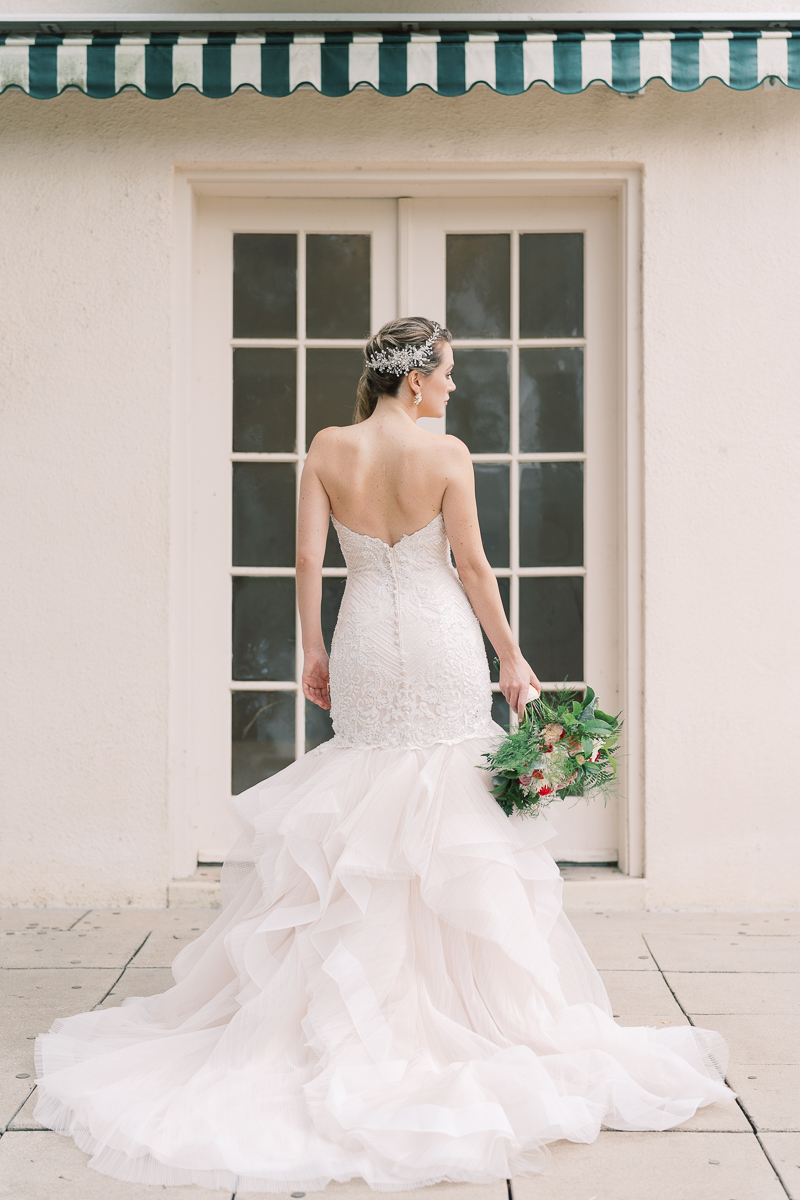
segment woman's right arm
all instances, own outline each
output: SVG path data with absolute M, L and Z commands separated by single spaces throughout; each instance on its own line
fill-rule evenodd
M 538 678 L 522 655 L 505 615 L 496 579 L 484 552 L 480 531 L 475 494 L 473 466 L 466 446 L 457 438 L 448 435 L 445 439 L 447 454 L 445 461 L 447 476 L 442 506 L 445 525 L 459 575 L 471 604 L 500 661 L 500 690 L 513 710 L 522 718 L 531 685 L 541 691 Z
M 299 504 L 296 567 L 296 583 L 304 656 L 302 686 L 305 697 L 323 709 L 330 709 L 328 656 L 323 639 L 321 625 L 322 568 L 330 518 L 330 501 L 316 471 L 316 459 L 320 449 L 312 443 L 301 477 Z

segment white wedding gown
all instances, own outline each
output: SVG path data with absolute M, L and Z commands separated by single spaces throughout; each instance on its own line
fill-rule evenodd
M 560 874 L 542 844 L 553 832 L 544 819 L 507 819 L 491 796 L 481 757 L 503 731 L 490 718 L 490 680 L 479 626 L 454 569 L 441 515 L 394 547 L 336 524 L 350 572 L 330 656 L 334 738 L 235 800 L 245 837 L 225 870 L 232 895 L 217 921 L 174 960 L 175 987 L 161 995 L 57 1021 L 36 1043 L 40 1094 L 35 1116 L 42 1124 L 72 1136 L 97 1169 L 122 1180 L 246 1191 L 317 1190 L 333 1179 L 363 1178 L 376 1190 L 406 1189 L 445 1180 L 483 1182 L 544 1170 L 550 1140 L 593 1141 L 602 1125 L 623 1130 L 663 1130 L 686 1121 L 699 1106 L 733 1098 L 721 1079 L 727 1050 L 720 1035 L 690 1027 L 622 1028 L 614 1022 L 604 987 L 562 910 Z

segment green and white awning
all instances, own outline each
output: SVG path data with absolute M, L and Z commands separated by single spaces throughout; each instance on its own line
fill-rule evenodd
M 16 86 L 36 98 L 51 98 L 72 87 L 96 98 L 111 97 L 129 86 L 154 99 L 170 97 L 181 88 L 190 87 L 209 97 L 226 97 L 241 88 L 252 88 L 268 96 L 283 97 L 302 87 L 312 87 L 327 96 L 342 96 L 363 85 L 395 97 L 423 85 L 444 96 L 457 96 L 482 83 L 502 94 L 518 94 L 540 82 L 561 93 L 577 93 L 598 81 L 619 92 L 634 93 L 656 78 L 678 91 L 693 91 L 713 78 L 736 90 L 750 90 L 766 79 L 778 80 L 791 88 L 800 88 L 800 29 L 681 31 L 535 32 L 345 33 L 210 33 L 202 37 L 155 32 L 148 35 L 99 34 L 89 37 L 49 35 L 0 37 L 0 91 Z

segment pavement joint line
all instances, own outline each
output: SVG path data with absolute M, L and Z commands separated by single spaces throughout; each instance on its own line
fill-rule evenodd
M 750 1126 L 753 1134 L 788 1200 L 792 1200 L 791 1194 L 759 1134 L 759 1130 L 737 1092 L 736 1102 Z M 642 937 L 661 976 L 679 1008 L 691 1026 L 695 1024 L 689 1012 L 687 1012 L 676 993 L 673 989 L 647 941 L 647 937 L 643 932 Z
M 30 1089 L 28 1094 L 8 1119 L 7 1123 L 0 1132 L 0 1137 L 6 1132 L 13 1132 L 8 1129 L 8 1127 L 28 1101 L 33 1093 L 36 1089 L 36 1083 Z
M 119 982 L 135 957 L 144 946 L 151 935 L 152 930 L 148 931 L 140 945 L 134 951 L 121 970 L 109 989 L 93 1007 L 90 1011 L 95 1011 L 108 997 Z
M 75 919 L 75 921 L 67 927 L 67 931 L 71 931 L 77 924 L 90 914 L 93 910 L 91 908 Z

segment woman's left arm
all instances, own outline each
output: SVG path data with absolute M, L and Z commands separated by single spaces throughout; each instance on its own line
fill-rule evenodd
M 318 434 L 309 450 L 301 478 L 299 504 L 296 567 L 296 583 L 304 656 L 302 680 L 303 695 L 323 709 L 330 709 L 328 656 L 324 643 L 321 626 L 322 569 L 330 517 L 330 501 L 316 470 L 316 460 L 320 450 Z

